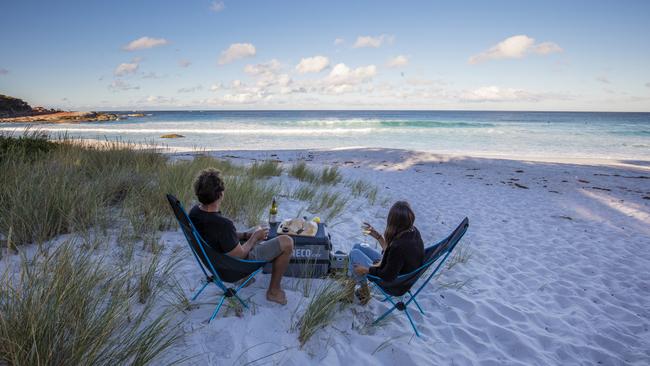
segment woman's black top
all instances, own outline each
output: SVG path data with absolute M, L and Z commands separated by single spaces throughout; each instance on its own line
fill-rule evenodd
M 378 267 L 369 267 L 369 274 L 378 277 L 387 282 L 395 280 L 398 275 L 408 273 L 418 268 L 423 264 L 424 252 L 424 244 L 417 228 L 413 228 L 403 233 L 393 240 L 384 251 L 381 263 Z

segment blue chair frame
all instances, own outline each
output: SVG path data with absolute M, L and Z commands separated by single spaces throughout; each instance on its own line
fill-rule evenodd
M 237 294 L 239 290 L 245 286 L 254 277 L 262 271 L 264 265 L 268 263 L 267 261 L 251 260 L 241 259 L 221 254 L 222 258 L 226 258 L 234 263 L 238 263 L 247 268 L 242 271 L 250 273 L 242 277 L 243 282 L 235 287 L 227 287 L 218 270 L 217 271 L 218 263 L 213 263 L 206 250 L 207 244 L 203 239 L 196 229 L 179 200 L 172 195 L 168 194 L 167 198 L 189 246 L 193 255 L 205 277 L 203 284 L 193 296 L 191 301 L 195 301 L 198 297 L 210 283 L 214 283 L 222 292 L 221 298 L 218 304 L 208 322 L 209 323 L 214 319 L 221 308 L 226 298 L 234 297 L 241 303 L 244 308 L 248 308 L 248 304 Z M 200 249 L 200 253 L 198 253 L 192 244 L 192 238 Z
M 374 321 L 372 325 L 375 325 L 397 309 L 398 310 L 405 313 L 416 335 L 420 337 L 419 332 L 408 310 L 408 305 L 414 303 L 422 315 L 425 314 L 416 297 L 430 281 L 442 266 L 465 233 L 469 225 L 468 218 L 465 218 L 457 228 L 445 239 L 425 249 L 425 263 L 417 269 L 406 274 L 399 275 L 395 280 L 388 283 L 384 282 L 381 278 L 371 275 L 367 276 L 368 280 L 385 296 L 382 302 L 389 301 L 393 306 Z M 412 281 L 411 287 L 435 262 L 439 262 L 435 268 L 424 281 L 416 291 L 412 293 L 410 287 L 404 294 L 391 294 L 390 285 L 397 285 L 408 281 Z M 408 294 L 408 299 L 404 301 L 403 297 Z M 400 301 L 394 301 L 396 297 Z

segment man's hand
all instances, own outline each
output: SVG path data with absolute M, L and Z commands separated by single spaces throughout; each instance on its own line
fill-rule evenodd
M 364 275 L 369 273 L 369 268 L 361 265 L 355 264 L 353 267 L 355 268 L 353 269 L 356 275 Z
M 260 228 L 256 230 L 251 234 L 251 239 L 256 243 L 260 241 L 262 241 L 266 239 L 268 235 L 268 229 L 266 228 Z

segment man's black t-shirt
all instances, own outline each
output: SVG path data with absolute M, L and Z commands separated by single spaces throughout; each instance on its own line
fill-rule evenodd
M 232 221 L 220 214 L 220 212 L 207 212 L 200 209 L 198 205 L 192 208 L 189 213 L 190 219 L 201 236 L 212 248 L 222 253 L 227 253 L 233 250 L 239 243 L 235 226 Z

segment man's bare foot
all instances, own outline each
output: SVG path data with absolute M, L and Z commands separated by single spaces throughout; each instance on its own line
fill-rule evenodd
M 283 290 L 268 290 L 266 294 L 266 297 L 268 301 L 274 302 L 278 303 L 282 305 L 286 305 L 287 301 L 286 296 Z

